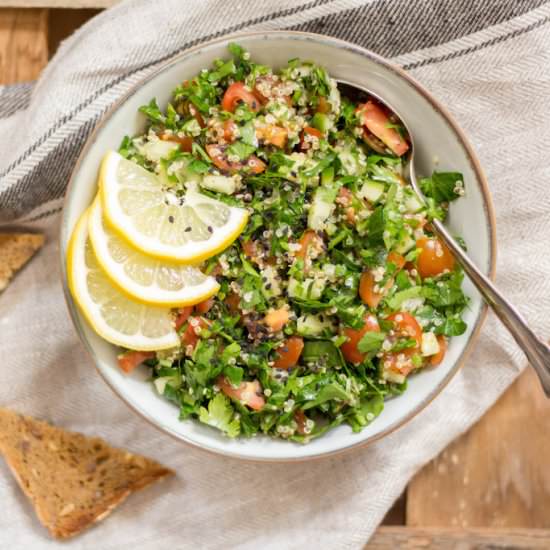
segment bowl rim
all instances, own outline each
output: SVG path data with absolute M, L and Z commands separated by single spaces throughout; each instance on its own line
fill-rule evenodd
M 287 30 L 268 30 L 233 33 L 205 41 L 177 53 L 159 64 L 153 72 L 135 82 L 100 118 L 85 143 L 72 170 L 63 202 L 62 215 L 59 233 L 59 244 L 63 292 L 72 322 L 78 334 L 81 343 L 92 360 L 95 368 L 110 389 L 131 409 L 155 428 L 177 440 L 209 454 L 252 462 L 275 463 L 303 462 L 332 457 L 368 446 L 390 434 L 408 423 L 430 404 L 444 389 L 464 364 L 472 350 L 487 316 L 488 306 L 483 300 L 473 331 L 456 361 L 445 377 L 424 400 L 400 419 L 394 422 L 382 431 L 350 445 L 304 457 L 253 457 L 237 452 L 207 446 L 159 424 L 125 396 L 117 387 L 108 380 L 98 365 L 99 360 L 86 337 L 73 299 L 68 290 L 65 251 L 68 234 L 67 225 L 67 214 L 74 184 L 82 163 L 103 127 L 118 109 L 123 104 L 143 86 L 183 58 L 201 50 L 216 45 L 251 38 L 285 38 L 320 42 L 336 48 L 350 50 L 391 71 L 407 82 L 428 101 L 434 110 L 440 114 L 459 140 L 479 183 L 483 198 L 490 244 L 488 277 L 494 281 L 496 273 L 497 244 L 496 239 L 496 221 L 492 199 L 488 183 L 480 163 L 464 132 L 447 109 L 421 84 L 400 67 L 381 56 L 363 47 L 344 40 L 322 34 Z

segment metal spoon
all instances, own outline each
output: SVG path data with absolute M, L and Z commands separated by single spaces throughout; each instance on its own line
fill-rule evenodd
M 550 347 L 537 337 L 529 327 L 521 314 L 501 293 L 491 281 L 474 263 L 458 244 L 440 221 L 434 219 L 431 224 L 435 232 L 445 244 L 479 291 L 486 302 L 493 310 L 514 338 L 519 346 L 524 352 L 529 362 L 535 370 L 547 397 L 550 397 Z M 411 147 L 409 153 L 409 180 L 412 187 L 422 202 L 427 202 L 417 182 L 414 165 L 414 135 L 402 116 L 377 94 L 365 89 L 339 80 L 338 85 L 341 94 L 355 101 L 361 101 L 370 97 L 375 99 L 398 117 L 408 133 Z

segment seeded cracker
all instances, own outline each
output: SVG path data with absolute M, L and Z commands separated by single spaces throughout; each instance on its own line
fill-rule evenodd
M 0 291 L 4 290 L 15 273 L 33 256 L 35 252 L 41 248 L 44 242 L 44 236 L 40 234 L 34 234 L 0 233 Z
M 100 438 L 90 438 L 78 433 L 65 431 L 40 421 L 0 407 L 0 450 L 21 488 L 34 505 L 38 518 L 55 538 L 66 538 L 76 535 L 94 523 L 103 519 L 132 493 L 168 475 L 174 474 L 171 470 L 150 459 L 111 447 Z

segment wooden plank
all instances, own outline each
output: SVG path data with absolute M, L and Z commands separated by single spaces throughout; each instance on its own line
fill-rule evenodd
M 49 43 L 48 45 L 50 58 L 55 53 L 61 41 L 68 37 L 91 18 L 101 11 L 97 9 L 58 9 L 50 11 L 48 31 L 49 37 Z
M 486 529 L 482 528 L 474 529 L 424 528 L 398 527 L 380 527 L 366 546 L 366 550 L 398 550 L 402 549 L 443 550 L 495 550 L 546 549 L 550 548 L 550 530 L 544 529 Z
M 393 505 L 387 513 L 382 522 L 381 525 L 388 526 L 405 525 L 406 515 L 406 489 L 401 496 L 395 501 Z
M 48 9 L 30 9 L 26 10 L 8 9 L 0 9 L 0 84 L 7 84 L 36 79 L 48 60 Z
M 25 8 L 69 8 L 73 9 L 92 8 L 107 8 L 116 4 L 121 0 L 0 0 L 0 7 Z
M 550 470 L 548 463 L 550 452 L 550 401 L 546 398 L 533 371 L 529 367 L 494 406 L 471 430 L 448 447 L 442 454 L 423 469 L 409 484 L 407 499 L 407 526 L 423 526 L 472 527 L 476 526 L 550 528 Z

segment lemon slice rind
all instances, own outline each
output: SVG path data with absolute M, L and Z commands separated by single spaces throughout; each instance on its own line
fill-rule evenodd
M 96 333 L 110 343 L 128 349 L 143 351 L 153 351 L 172 348 L 179 345 L 180 339 L 174 327 L 173 315 L 170 308 L 146 305 L 130 299 L 123 294 L 114 286 L 103 272 L 93 253 L 92 247 L 88 240 L 88 223 L 89 211 L 87 210 L 76 224 L 68 246 L 67 261 L 67 273 L 69 290 L 85 319 Z M 118 304 L 126 305 L 140 316 L 140 331 L 126 334 L 115 329 L 107 323 L 102 313 L 102 306 L 92 299 L 88 285 L 88 276 L 93 272 L 95 284 L 103 285 L 106 291 Z M 164 327 L 165 333 L 153 337 L 143 334 L 144 325 L 157 329 Z M 96 265 L 89 266 L 86 262 L 87 249 L 91 254 Z M 108 308 L 110 304 L 102 304 Z

